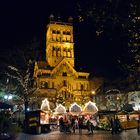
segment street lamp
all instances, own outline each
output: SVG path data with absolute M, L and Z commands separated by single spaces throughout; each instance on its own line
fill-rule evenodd
M 93 89 L 91 92 L 92 95 L 92 99 L 95 103 L 96 101 L 95 93 L 96 95 L 96 93 Z
M 5 95 L 4 98 L 6 101 L 11 100 L 13 98 L 12 95 Z
M 4 108 L 7 109 L 5 108 L 9 109 L 9 111 L 11 111 L 11 107 L 13 106 L 10 105 L 11 103 L 10 99 L 11 101 L 13 97 L 11 96 L 13 95 L 4 95 L 3 99 L 4 98 L 3 102 L 4 100 L 5 106 L 9 106 Z M 9 101 L 10 101 L 10 102 L 9 103 Z
M 7 78 L 6 81 L 6 91 L 5 92 L 9 95 L 4 95 L 4 99 L 7 101 L 11 100 L 13 98 L 11 94 L 9 92 L 10 88 L 9 90 L 9 78 Z
M 90 92 L 93 94 L 91 95 L 95 95 L 95 91 Z

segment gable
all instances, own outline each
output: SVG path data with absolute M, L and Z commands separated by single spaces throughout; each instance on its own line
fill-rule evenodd
M 64 59 L 53 69 L 52 74 L 62 75 L 65 76 L 70 75 L 68 76 L 74 75 L 78 74 L 77 73 L 75 69 Z

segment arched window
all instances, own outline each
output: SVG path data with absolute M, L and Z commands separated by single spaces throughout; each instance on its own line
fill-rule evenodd
M 63 32 L 64 36 L 66 33 L 64 30 Z
M 44 87 L 47 88 L 48 88 L 48 82 L 45 82 Z
M 65 72 L 63 72 L 62 76 L 67 76 L 67 73 Z
M 52 82 L 52 88 L 54 88 L 54 82 Z
M 60 34 L 60 32 L 61 31 L 57 30 L 57 34 Z
M 65 86 L 67 86 L 67 81 L 65 79 L 63 82 L 64 87 Z
M 66 57 L 66 49 L 64 47 L 63 52 L 63 56 Z
M 84 85 L 82 83 L 80 86 L 80 90 L 83 90 L 84 89 Z

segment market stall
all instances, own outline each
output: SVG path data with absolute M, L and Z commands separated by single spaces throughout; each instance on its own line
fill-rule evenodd
M 121 125 L 123 129 L 128 129 L 137 128 L 138 123 L 137 122 L 138 118 L 139 120 L 139 115 L 140 115 L 139 111 L 134 110 L 134 111 L 127 113 L 129 112 L 120 111 L 122 112 L 117 113 L 117 117 L 119 118 Z
M 61 104 L 59 104 L 56 108 L 54 114 L 55 115 L 60 116 L 64 116 L 62 115 L 66 114 L 66 108 Z
M 50 127 L 49 120 L 50 112 L 51 112 L 48 100 L 47 99 L 47 98 L 43 100 L 41 105 L 41 109 L 39 110 L 31 111 L 27 112 L 27 129 L 28 133 L 36 133 L 34 134 L 46 133 L 50 131 Z
M 50 127 L 48 121 L 48 113 L 44 111 L 40 110 L 35 110 L 37 111 L 31 111 L 27 112 L 27 128 L 26 128 L 28 133 L 37 134 L 39 134 L 43 132 L 43 133 L 47 132 L 46 133 L 50 131 Z
M 136 110 L 135 110 L 129 113 L 129 119 L 132 120 L 138 120 L 140 115 L 140 111 Z
M 81 111 L 81 115 L 95 115 L 98 111 L 98 109 L 95 103 L 90 101 L 87 103 L 86 103 L 84 107 L 82 113 Z
M 67 115 L 66 108 L 61 104 L 59 104 L 55 109 L 55 113 L 54 111 L 53 116 L 51 116 L 50 121 L 50 125 L 51 123 L 52 127 L 60 125 L 59 124 L 59 119 L 62 118 L 66 117 Z
M 120 121 L 121 122 L 127 121 L 128 117 L 128 113 L 125 111 L 121 111 L 116 114 L 118 118 Z
M 77 116 L 81 114 L 82 110 L 81 105 L 80 107 L 77 103 L 73 103 L 70 107 L 69 112 L 72 116 Z

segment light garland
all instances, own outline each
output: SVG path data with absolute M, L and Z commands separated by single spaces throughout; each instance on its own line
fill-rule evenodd
M 46 109 L 47 106 L 47 112 L 48 111 L 50 111 L 50 109 L 49 102 L 47 98 L 45 98 L 42 102 L 41 106 L 41 110 L 42 110 L 46 111 L 45 109 Z
M 66 108 L 61 104 L 60 104 L 56 107 L 55 112 L 58 113 L 66 113 Z
M 90 102 L 86 103 L 84 109 L 83 107 L 83 112 L 87 110 L 89 112 L 97 112 L 98 110 L 97 105 L 96 107 L 96 103 L 89 101 Z
M 78 112 L 77 113 L 82 111 L 81 105 L 80 107 L 77 103 L 73 103 L 70 108 L 70 110 L 69 108 L 70 112 L 76 112 L 74 113 Z M 74 107 L 75 107 L 75 108 L 74 109 Z

